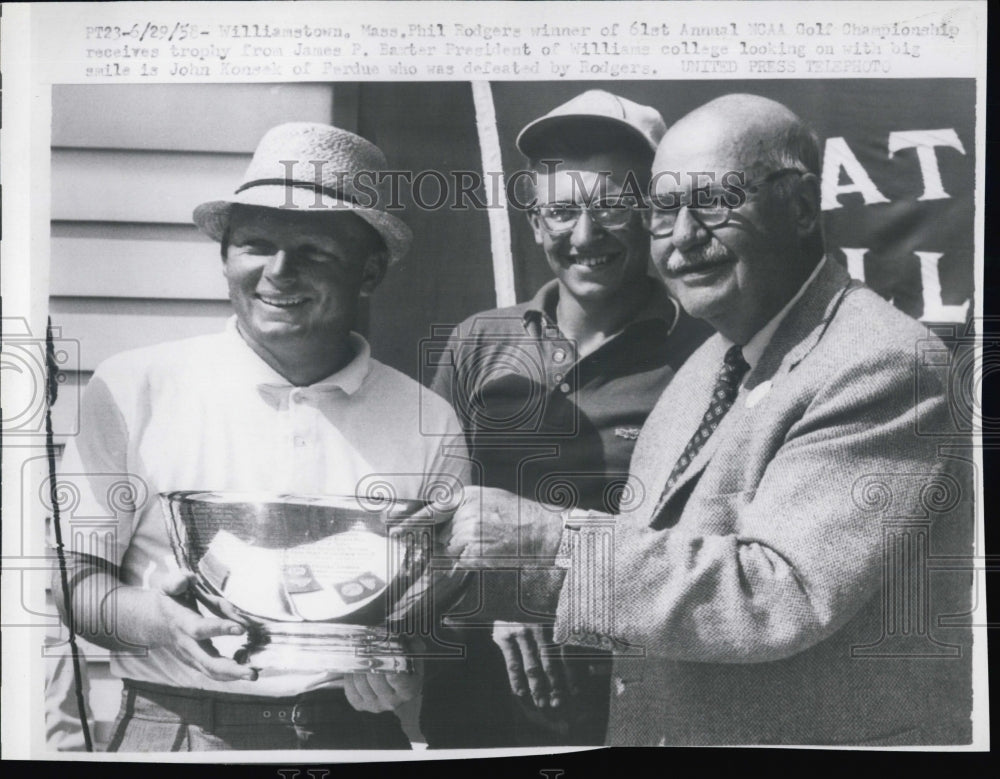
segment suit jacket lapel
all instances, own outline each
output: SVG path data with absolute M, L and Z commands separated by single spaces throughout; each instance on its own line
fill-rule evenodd
M 790 371 L 816 346 L 833 317 L 846 291 L 861 284 L 853 282 L 841 265 L 829 257 L 826 263 L 803 296 L 789 312 L 779 326 L 757 365 L 745 379 L 744 390 L 751 390 L 761 382 L 778 380 Z M 666 497 L 661 511 L 650 519 L 654 527 L 670 526 L 672 518 L 678 517 L 683 505 L 674 505 L 678 496 L 686 494 L 686 488 L 707 466 L 737 419 L 745 412 L 745 395 L 742 391 L 717 430 L 710 437 Z M 714 358 L 707 382 L 700 380 L 697 385 L 705 384 L 704 393 L 691 385 L 678 408 L 678 436 L 684 435 L 674 458 L 665 463 L 664 483 L 668 472 L 699 425 L 707 407 L 717 368 L 721 363 L 726 347 L 721 338 L 715 336 L 703 348 L 708 352 L 703 366 Z

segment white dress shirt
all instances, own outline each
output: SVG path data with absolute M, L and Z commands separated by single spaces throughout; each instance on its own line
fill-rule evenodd
M 792 299 L 742 347 L 742 354 L 744 359 L 750 367 L 746 374 L 748 377 L 756 366 L 780 324 L 817 276 L 827 260 L 825 255 L 820 261 Z M 731 345 L 731 341 L 724 339 Z

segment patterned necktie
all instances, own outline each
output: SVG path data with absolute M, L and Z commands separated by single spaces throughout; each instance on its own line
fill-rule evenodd
M 709 438 L 713 434 L 732 405 L 739 391 L 740 382 L 750 367 L 744 360 L 740 346 L 734 345 L 727 350 L 723 363 L 717 376 L 710 403 L 698 428 L 687 444 L 682 454 L 675 465 L 666 483 L 654 516 L 658 515 L 665 501 L 664 500 Z

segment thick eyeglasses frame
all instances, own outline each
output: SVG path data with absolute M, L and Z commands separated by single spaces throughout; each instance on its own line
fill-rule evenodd
M 646 208 L 642 202 L 634 202 L 634 198 L 624 198 L 619 200 L 609 199 L 587 204 L 568 202 L 535 205 L 530 211 L 538 217 L 544 229 L 551 235 L 558 235 L 571 232 L 577 225 L 581 215 L 585 209 L 591 221 L 605 230 L 622 230 L 630 224 L 633 212 Z M 553 225 L 549 220 L 553 209 L 557 209 L 575 214 L 570 222 Z
M 690 214 L 706 229 L 718 228 L 729 222 L 734 211 L 744 205 L 747 198 L 743 197 L 738 205 L 728 206 L 720 199 L 718 204 L 710 206 L 695 206 L 682 204 L 670 209 L 660 208 L 650 204 L 643 212 L 643 225 L 649 235 L 655 238 L 662 238 L 672 236 L 681 208 L 687 208 Z M 795 173 L 800 176 L 804 175 L 808 172 L 794 167 L 784 167 L 776 170 L 741 186 L 742 193 L 745 194 L 790 173 Z M 665 218 L 668 214 L 674 219 L 668 227 L 653 226 L 654 217 Z

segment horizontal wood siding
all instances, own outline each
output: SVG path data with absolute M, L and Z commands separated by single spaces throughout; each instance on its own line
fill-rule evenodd
M 117 238 L 111 230 L 106 237 L 52 237 L 52 270 L 50 293 L 55 298 L 127 298 L 152 299 L 227 300 L 227 291 L 217 245 L 206 241 L 147 240 Z

